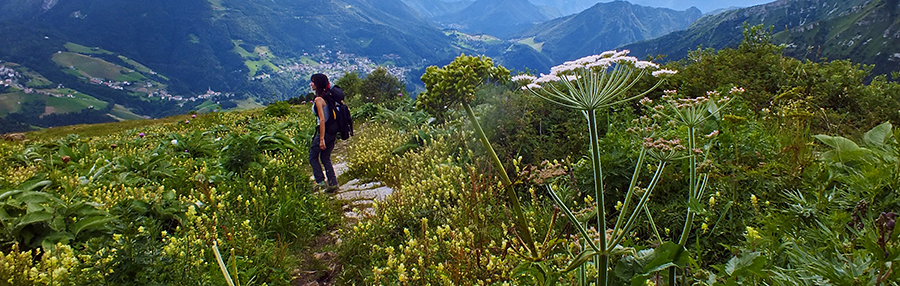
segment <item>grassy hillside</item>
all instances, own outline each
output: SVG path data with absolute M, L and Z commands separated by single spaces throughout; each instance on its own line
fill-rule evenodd
M 213 246 L 217 246 L 225 260 L 230 261 L 232 278 L 243 284 L 289 285 L 303 256 L 299 253 L 340 222 L 339 210 L 326 195 L 313 193 L 303 153 L 294 142 L 307 142 L 312 118 L 309 114 L 290 113 L 281 117 L 269 116 L 261 109 L 195 116 L 185 115 L 153 120 L 140 120 L 49 129 L 25 134 L 29 142 L 0 142 L 0 207 L 4 231 L 1 237 L 0 274 L 12 285 L 44 285 L 38 273 L 53 273 L 53 284 L 81 285 L 145 283 L 164 285 L 188 284 L 225 285 L 225 277 L 217 266 Z M 36 195 L 41 199 L 28 199 Z
M 145 77 L 133 71 L 111 63 L 104 60 L 95 58 L 85 55 L 69 52 L 60 52 L 52 56 L 53 61 L 63 67 L 68 67 L 77 71 L 77 73 L 87 78 L 99 78 L 118 81 L 136 81 Z
M 12 113 L 19 111 L 21 104 L 26 98 L 25 94 L 22 92 L 16 91 L 18 92 L 13 92 L 0 94 L 0 117 L 5 117 L 7 114 Z

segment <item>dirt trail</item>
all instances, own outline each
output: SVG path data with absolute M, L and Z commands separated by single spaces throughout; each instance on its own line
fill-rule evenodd
M 335 278 L 339 275 L 342 268 L 334 251 L 341 242 L 338 229 L 318 237 L 316 243 L 303 255 L 303 260 L 298 269 L 297 277 L 292 281 L 292 285 L 299 286 L 315 286 L 334 285 Z M 362 218 L 373 213 L 372 204 L 377 201 L 382 201 L 394 191 L 380 182 L 364 182 L 354 178 L 342 184 L 339 190 L 331 195 L 343 205 L 342 210 L 344 214 L 343 227 L 350 227 Z M 347 149 L 337 146 L 333 159 L 335 172 L 338 178 L 348 170 L 346 162 L 339 152 Z

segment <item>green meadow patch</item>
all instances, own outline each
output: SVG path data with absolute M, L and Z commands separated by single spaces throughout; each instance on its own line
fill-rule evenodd
M 319 64 L 318 62 L 307 56 L 302 56 L 299 58 L 299 62 L 303 64 L 314 66 Z
M 92 48 L 70 42 L 68 42 L 64 45 L 68 51 L 76 53 L 85 54 L 114 54 L 111 52 L 103 49 L 97 48 Z
M 25 101 L 26 98 L 24 92 L 17 91 L 8 93 L 0 94 L 0 116 L 5 116 L 11 113 L 17 112 L 21 107 L 21 103 Z
M 205 113 L 220 109 L 220 105 L 212 101 L 208 100 L 195 107 L 196 111 L 200 113 Z
M 137 120 L 146 119 L 146 117 L 139 115 L 134 113 L 130 110 L 121 105 L 116 104 L 108 114 L 114 117 L 116 120 L 123 121 Z
M 251 99 L 244 99 L 240 100 L 234 101 L 237 105 L 236 109 L 240 110 L 244 110 L 260 108 L 265 107 L 265 106 Z
M 278 70 L 280 69 L 269 60 L 274 57 L 268 47 L 264 46 L 253 46 L 253 52 L 247 51 L 244 44 L 242 40 L 232 40 L 234 47 L 233 51 L 246 60 L 245 65 L 248 69 L 248 76 L 255 76 L 261 67 L 267 66 L 272 70 Z
M 151 74 L 156 74 L 152 70 L 142 64 L 128 58 L 124 56 L 119 55 L 118 58 L 122 60 L 124 62 L 130 65 L 136 70 L 142 73 Z
M 45 114 L 51 114 L 55 113 L 60 114 L 65 113 L 76 112 L 93 107 L 93 109 L 102 109 L 107 107 L 108 103 L 84 94 L 75 92 L 72 90 L 68 90 L 68 94 L 72 94 L 74 98 L 64 97 L 45 96 L 47 108 Z M 64 90 L 52 90 L 51 92 L 66 91 Z
M 534 36 L 529 38 L 518 40 L 518 43 L 530 46 L 537 51 L 540 52 L 542 51 L 543 42 L 535 42 Z
M 231 40 L 234 45 L 233 51 L 241 56 L 242 58 L 247 59 L 255 59 L 259 56 L 253 54 L 249 52 L 241 46 L 244 42 L 241 40 Z
M 53 55 L 52 60 L 62 67 L 73 67 L 82 75 L 91 78 L 115 79 L 125 74 L 133 72 L 122 67 L 104 60 L 76 53 L 66 52 L 61 52 Z

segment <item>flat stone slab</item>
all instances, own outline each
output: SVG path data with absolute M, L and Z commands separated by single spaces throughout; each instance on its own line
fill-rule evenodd
M 334 194 L 334 198 L 339 200 L 344 201 L 344 217 L 351 223 L 372 215 L 375 210 L 370 206 L 378 201 L 384 201 L 387 197 L 393 193 L 393 189 L 383 185 L 381 182 L 363 182 L 358 179 L 353 179 L 340 186 L 340 190 Z M 334 160 L 333 168 L 338 177 L 348 170 L 347 164 L 339 157 Z
M 341 192 L 336 194 L 335 198 L 342 200 L 354 201 L 365 200 L 385 201 L 383 200 L 394 191 L 388 187 L 379 187 L 373 189 L 351 190 Z

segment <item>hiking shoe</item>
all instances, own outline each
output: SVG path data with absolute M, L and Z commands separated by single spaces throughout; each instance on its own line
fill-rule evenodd
M 316 183 L 313 187 L 313 192 L 315 193 L 322 192 L 322 191 L 327 189 L 325 183 Z
M 334 193 L 340 190 L 339 186 L 335 185 L 330 185 L 325 188 L 325 192 L 330 193 Z

